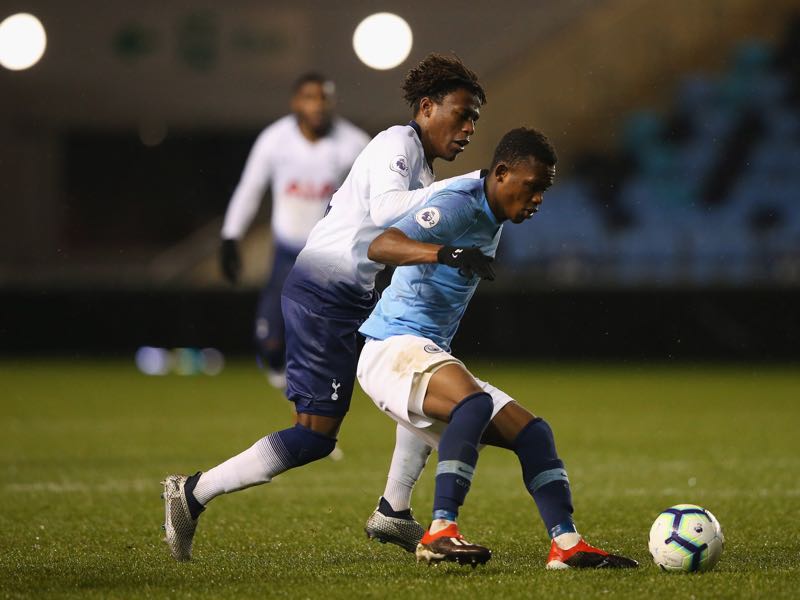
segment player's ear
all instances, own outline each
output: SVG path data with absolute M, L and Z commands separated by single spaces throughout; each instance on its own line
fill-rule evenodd
M 426 118 L 430 118 L 432 114 L 434 107 L 434 103 L 432 99 L 428 97 L 423 97 L 420 101 L 419 113 Z
M 493 175 L 498 182 L 502 182 L 506 177 L 508 173 L 508 167 L 505 163 L 501 162 L 495 166 L 493 171 Z

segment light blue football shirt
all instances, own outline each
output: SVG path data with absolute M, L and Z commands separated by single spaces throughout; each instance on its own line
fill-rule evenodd
M 392 336 L 408 334 L 428 338 L 447 351 L 468 304 L 480 280 L 477 275 L 470 278 L 464 277 L 454 268 L 439 263 L 398 267 L 395 271 L 390 286 L 386 289 L 372 313 L 359 330 L 366 337 L 382 340 Z M 477 247 L 486 255 L 494 257 L 503 227 L 493 215 L 484 193 L 484 180 L 464 179 L 456 182 L 431 196 L 425 205 L 392 225 L 414 240 L 458 247 Z

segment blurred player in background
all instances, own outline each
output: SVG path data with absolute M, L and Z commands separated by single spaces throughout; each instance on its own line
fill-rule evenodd
M 318 73 L 307 73 L 298 78 L 292 89 L 291 114 L 279 119 L 261 132 L 250 153 L 239 183 L 230 201 L 223 225 L 220 255 L 222 271 L 226 279 L 233 284 L 238 281 L 242 265 L 238 244 L 252 222 L 267 187 L 271 183 L 272 211 L 271 227 L 274 244 L 273 260 L 269 278 L 261 292 L 256 311 L 254 336 L 259 357 L 266 369 L 269 382 L 279 389 L 285 388 L 285 350 L 283 318 L 281 312 L 280 297 L 283 284 L 311 230 L 323 214 L 334 192 L 344 180 L 355 159 L 370 139 L 366 134 L 346 120 L 334 115 L 335 92 L 334 83 Z
M 358 364 L 358 381 L 380 409 L 438 450 L 432 523 L 416 548 L 417 559 L 432 562 L 446 560 L 475 565 L 484 563 L 492 556 L 488 548 L 466 541 L 458 530 L 457 515 L 471 485 L 481 441 L 513 450 L 521 463 L 525 486 L 533 497 L 552 540 L 546 568 L 636 567 L 636 561 L 607 553 L 585 543 L 575 529 L 570 488 L 563 462 L 558 458 L 550 425 L 523 408 L 504 392 L 472 376 L 463 363 L 450 354 L 450 343 L 481 278 L 494 279 L 492 264 L 504 222 L 521 223 L 535 215 L 555 177 L 556 153 L 544 135 L 535 130 L 520 128 L 507 132 L 498 145 L 487 177 L 479 180 L 462 180 L 433 195 L 425 205 L 396 222 L 370 244 L 368 255 L 372 260 L 386 264 L 407 265 L 396 269 L 391 283 L 360 332 L 368 338 Z
M 408 73 L 403 84 L 404 96 L 411 107 L 414 119 L 407 125 L 391 127 L 377 135 L 357 158 L 345 182 L 333 196 L 327 215 L 314 227 L 284 285 L 282 303 L 287 345 L 287 396 L 296 406 L 295 426 L 267 435 L 242 453 L 203 473 L 191 476 L 169 475 L 164 482 L 166 540 L 175 559 L 190 560 L 197 520 L 209 501 L 217 496 L 267 482 L 282 472 L 327 457 L 334 449 L 339 428 L 349 408 L 358 357 L 358 330 L 376 303 L 375 276 L 384 267 L 366 257 L 370 242 L 385 228 L 419 206 L 436 190 L 444 188 L 451 180 L 434 183 L 433 162 L 438 158 L 451 161 L 467 147 L 486 97 L 475 75 L 458 58 L 431 54 Z M 411 492 L 430 452 L 430 446 L 398 425 L 397 440 L 385 494 L 392 502 L 381 503 L 368 524 L 368 533 L 413 551 L 424 530 L 410 515 Z M 465 176 L 478 179 L 479 171 Z

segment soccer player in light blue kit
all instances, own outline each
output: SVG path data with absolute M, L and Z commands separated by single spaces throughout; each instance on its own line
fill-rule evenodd
M 492 262 L 505 220 L 521 223 L 535 214 L 554 178 L 556 155 L 545 136 L 535 130 L 520 128 L 507 132 L 497 147 L 486 179 L 458 181 L 433 195 L 423 207 L 399 220 L 370 244 L 368 255 L 373 261 L 400 266 L 371 315 L 359 330 L 367 339 L 356 371 L 361 385 L 380 409 L 431 445 L 439 448 L 432 522 L 416 549 L 417 559 L 432 562 L 445 560 L 474 565 L 486 562 L 492 556 L 488 548 L 468 542 L 459 531 L 456 518 L 469 489 L 478 459 L 479 444 L 486 443 L 514 450 L 520 461 L 525 486 L 532 496 L 553 542 L 545 566 L 550 569 L 579 568 L 636 567 L 636 561 L 589 546 L 578 533 L 572 519 L 573 508 L 567 472 L 557 454 L 551 429 L 544 420 L 533 415 L 502 391 L 473 377 L 463 363 L 450 354 L 450 343 L 481 278 L 493 279 Z

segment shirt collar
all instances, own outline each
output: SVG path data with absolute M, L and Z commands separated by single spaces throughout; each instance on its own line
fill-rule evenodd
M 421 128 L 418 123 L 414 120 L 412 119 L 408 124 L 416 133 L 421 143 L 422 139 L 422 135 Z
M 484 185 L 485 181 L 485 177 L 480 179 L 481 187 L 482 207 L 484 211 L 487 215 L 493 224 L 499 227 L 501 224 L 497 219 L 488 203 L 488 200 L 485 193 L 485 189 Z
M 421 147 L 422 147 L 422 134 L 420 125 L 416 121 L 412 119 L 408 124 L 415 132 Z M 435 175 L 432 167 L 428 164 L 427 160 L 423 160 L 424 168 L 429 171 L 431 175 Z M 423 148 L 423 156 L 424 154 L 424 146 Z

